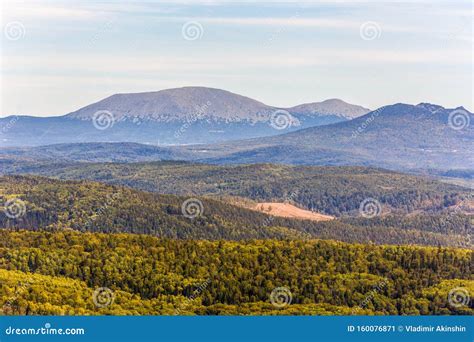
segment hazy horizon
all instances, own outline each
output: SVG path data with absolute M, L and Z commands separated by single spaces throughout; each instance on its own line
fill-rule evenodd
M 2 61 L 1 117 L 12 115 L 53 116 L 63 115 L 117 93 L 147 92 L 186 86 L 201 86 L 222 89 L 245 96 L 275 107 L 287 107 L 334 98 L 372 109 L 391 104 L 429 102 L 448 108 L 464 107 L 473 111 L 472 56 L 472 5 L 470 1 L 432 2 L 346 2 L 234 3 L 225 1 L 168 3 L 142 1 L 126 4 L 114 1 L 105 3 L 98 1 L 40 1 L 3 1 L 2 6 Z
M 0 118 L 3 118 L 11 116 L 21 116 L 44 117 L 57 117 L 67 115 L 73 113 L 79 109 L 98 102 L 104 98 L 101 98 L 88 103 L 87 103 L 69 112 L 61 114 L 51 115 L 39 115 L 23 113 L 1 114 Z M 329 98 L 325 99 L 317 100 L 310 102 L 323 102 L 327 100 L 341 100 L 350 104 L 364 107 L 369 109 L 372 111 L 376 110 L 383 106 L 394 105 L 398 103 L 402 103 L 410 105 L 417 105 L 424 102 L 414 103 L 408 103 L 399 101 L 395 103 L 388 103 L 383 105 L 379 107 L 369 108 L 369 107 L 359 103 L 351 103 L 340 98 Z M 270 106 L 283 109 L 290 108 L 295 106 L 304 104 L 309 102 L 301 103 L 295 103 L 294 105 L 286 106 L 275 106 L 271 103 L 268 103 L 261 101 L 257 98 L 250 96 L 246 94 L 241 94 L 235 93 L 235 94 L 250 98 L 258 101 Z M 432 104 L 439 105 L 447 109 L 454 109 L 459 107 L 463 107 L 469 111 L 472 112 L 469 106 L 460 105 L 453 107 L 448 107 L 438 103 L 430 103 Z M 147 93 L 152 92 L 158 92 L 164 90 L 175 89 L 173 88 L 166 88 L 153 91 L 136 92 L 135 94 Z M 176 88 L 199 87 L 203 87 L 198 85 L 190 85 L 188 86 L 176 87 Z M 114 95 L 116 94 L 111 94 L 105 97 L 105 98 Z M 118 94 L 131 94 L 129 93 L 115 93 Z M 215 88 L 228 91 L 227 89 Z M 213 88 L 215 87 L 208 87 Z

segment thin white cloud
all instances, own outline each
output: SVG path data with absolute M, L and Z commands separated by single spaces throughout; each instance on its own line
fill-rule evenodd
M 183 18 L 167 18 L 165 19 L 178 21 L 189 20 L 193 19 L 199 22 L 208 23 L 232 25 L 237 25 L 241 26 L 245 25 L 256 26 L 284 26 L 307 27 L 343 28 L 359 28 L 360 23 L 348 21 L 349 20 L 333 19 L 311 18 L 301 18 L 297 12 L 293 16 L 287 17 L 268 17 L 250 18 L 228 17 L 213 17 Z
M 13 1 L 7 1 L 2 8 L 4 21 L 7 21 L 13 19 L 18 19 L 22 20 L 33 19 L 64 20 L 89 20 L 97 17 L 101 14 L 99 12 L 75 6 L 53 6 L 48 3 L 46 4 L 39 2 L 34 3 Z
M 416 25 L 404 23 L 399 25 L 395 25 L 389 20 L 385 19 L 375 20 L 360 19 L 358 20 L 345 18 L 307 18 L 297 11 L 288 17 L 209 17 L 171 16 L 155 17 L 162 22 L 173 22 L 184 23 L 190 21 L 195 21 L 201 24 L 222 25 L 230 25 L 242 27 L 245 26 L 271 26 L 279 28 L 291 27 L 300 28 L 314 28 L 331 29 L 350 30 L 358 32 L 362 25 L 368 21 L 375 21 L 380 27 L 382 32 L 409 33 L 409 34 L 418 33 L 423 33 L 433 35 L 448 34 L 451 32 L 444 27 L 432 26 L 427 26 L 425 22 L 421 21 Z M 466 25 L 470 22 L 465 20 L 456 26 Z
M 284 51 L 276 54 L 271 51 L 265 52 L 254 51 L 251 56 L 247 54 L 236 54 L 232 52 L 217 52 L 211 56 L 195 54 L 191 56 L 161 56 L 155 57 L 144 55 L 125 56 L 88 55 L 61 54 L 37 56 L 33 59 L 26 56 L 4 56 L 4 68 L 10 73 L 21 73 L 36 70 L 35 74 L 49 73 L 70 73 L 79 74 L 85 72 L 94 73 L 123 75 L 129 73 L 180 73 L 200 71 L 208 71 L 245 70 L 251 68 L 258 68 L 267 69 L 278 68 L 344 65 L 357 67 L 363 65 L 367 66 L 379 64 L 430 64 L 434 65 L 441 64 L 452 65 L 467 64 L 473 62 L 464 49 L 447 49 L 441 55 L 438 50 L 404 51 L 387 49 L 383 50 L 373 48 L 371 49 L 310 49 L 300 50 L 297 55 Z

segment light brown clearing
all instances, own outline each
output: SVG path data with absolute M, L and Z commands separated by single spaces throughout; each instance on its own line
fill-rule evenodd
M 258 211 L 271 215 L 276 216 L 288 218 L 294 218 L 307 220 L 320 221 L 326 221 L 333 220 L 335 217 L 318 213 L 307 210 L 301 209 L 295 206 L 288 203 L 284 203 L 278 202 L 274 203 L 270 203 L 259 203 L 255 205 L 252 209 Z

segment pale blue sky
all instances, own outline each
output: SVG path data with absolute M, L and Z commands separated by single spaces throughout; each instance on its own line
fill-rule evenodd
M 137 1 L 130 3 L 115 1 L 8 1 L 2 1 L 2 99 L 0 115 L 25 114 L 44 116 L 65 114 L 115 93 L 150 91 L 190 85 L 197 85 L 221 88 L 254 98 L 270 105 L 283 107 L 330 98 L 338 98 L 374 109 L 383 105 L 399 102 L 411 103 L 430 102 L 449 107 L 463 106 L 473 110 L 473 37 L 473 11 L 471 1 L 358 2 L 354 1 L 269 3 L 214 1 L 176 1 L 169 3 L 158 1 Z M 183 25 L 191 21 L 198 23 L 199 39 L 183 35 Z M 370 29 L 361 35 L 361 26 Z

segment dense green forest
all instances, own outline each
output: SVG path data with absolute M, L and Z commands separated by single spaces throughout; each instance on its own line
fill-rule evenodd
M 332 167 L 292 166 L 265 164 L 224 166 L 169 161 L 142 163 L 43 163 L 33 162 L 10 163 L 3 161 L 3 173 L 28 173 L 73 180 L 89 179 L 116 185 L 123 185 L 146 191 L 152 191 L 164 194 L 187 195 L 238 196 L 249 198 L 258 201 L 291 201 L 301 207 L 336 216 L 357 215 L 360 204 L 365 198 L 376 198 L 383 206 L 384 211 L 403 214 L 421 210 L 431 212 L 439 212 L 446 208 L 457 204 L 468 196 L 470 190 L 458 186 L 447 184 L 428 178 L 403 174 L 381 169 L 362 167 Z
M 191 219 L 183 215 L 182 205 L 189 198 L 138 191 L 122 186 L 112 186 L 90 181 L 63 181 L 31 176 L 0 176 L 0 201 L 2 205 L 10 201 L 20 200 L 24 206 L 24 212 L 17 218 L 8 217 L 4 212 L 0 213 L 0 227 L 20 229 L 57 231 L 72 229 L 80 231 L 117 233 L 122 232 L 148 234 L 162 237 L 186 239 L 216 239 L 237 240 L 259 238 L 290 239 L 304 239 L 315 238 L 334 239 L 349 242 L 361 242 L 383 244 L 410 244 L 470 247 L 469 239 L 471 227 L 467 216 L 461 214 L 438 216 L 432 219 L 419 219 L 415 216 L 409 220 L 396 216 L 374 221 L 367 219 L 341 220 L 318 222 L 271 217 L 261 213 L 231 205 L 211 198 L 199 198 L 202 208 L 202 214 Z
M 4 209 L 0 214 L 0 303 L 3 314 L 88 315 L 104 314 L 125 315 L 365 315 L 474 314 L 474 305 L 468 296 L 474 292 L 471 207 L 467 189 L 422 178 L 369 168 L 294 167 L 267 165 L 220 167 L 173 162 L 138 164 L 79 164 L 56 169 L 40 165 L 40 174 L 77 180 L 63 180 L 30 175 L 0 176 L 0 203 Z M 275 217 L 241 207 L 256 200 L 287 201 L 308 208 L 330 208 L 318 211 L 336 214 L 337 219 L 324 222 Z M 371 218 L 357 216 L 360 201 L 369 196 L 376 198 L 383 204 L 384 214 Z M 190 199 L 199 209 L 196 215 L 186 215 L 182 206 Z M 97 305 L 97 292 L 101 289 L 107 289 L 107 305 Z M 461 305 L 452 302 L 453 292 L 461 295 Z
M 0 230 L 0 300 L 5 303 L 3 312 L 9 314 L 269 314 L 474 314 L 473 304 L 455 305 L 449 301 L 449 293 L 454 289 L 474 290 L 472 251 L 452 248 L 365 245 L 319 240 L 298 241 L 252 240 L 243 242 L 221 241 L 199 241 L 164 239 L 144 235 L 66 232 L 16 232 Z M 94 306 L 93 295 L 94 289 L 108 287 L 114 297 L 106 305 Z M 277 305 L 271 305 L 272 295 L 277 288 L 286 288 L 287 300 Z

